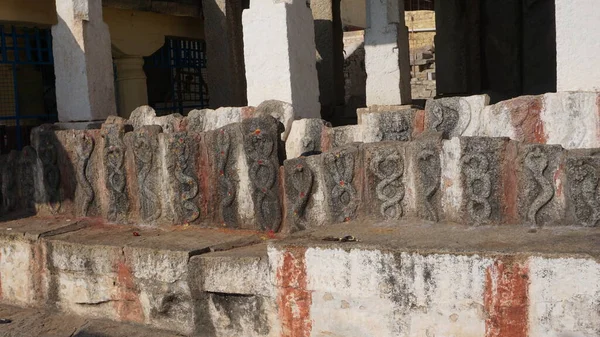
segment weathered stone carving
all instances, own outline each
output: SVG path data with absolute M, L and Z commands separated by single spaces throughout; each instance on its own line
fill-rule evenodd
M 237 196 L 236 185 L 232 182 L 232 178 L 230 175 L 230 161 L 232 144 L 230 131 L 225 129 L 221 129 L 217 131 L 216 146 L 217 151 L 216 160 L 218 174 L 219 192 L 221 208 L 223 219 L 226 225 L 230 227 L 235 227 L 237 224 L 237 219 L 236 208 L 234 202 Z
M 83 198 L 81 202 L 81 208 L 79 211 L 81 216 L 87 216 L 89 208 L 94 199 L 94 192 L 87 174 L 87 170 L 89 163 L 95 144 L 94 140 L 89 134 L 83 133 L 78 136 L 78 142 L 75 147 L 76 155 L 77 153 L 78 166 L 76 169 L 77 186 L 81 189 Z
M 484 153 L 470 153 L 463 156 L 461 160 L 463 167 L 463 174 L 465 175 L 467 202 L 467 211 L 470 216 L 477 221 L 482 222 L 489 219 L 491 214 L 491 206 L 488 199 L 492 191 L 491 178 L 489 172 L 489 161 Z
M 377 141 L 409 141 L 411 138 L 412 129 L 411 124 L 406 115 L 399 113 L 383 113 L 379 120 L 379 128 L 376 134 Z
M 457 125 L 459 120 L 460 103 L 458 98 L 447 98 L 449 99 L 429 100 L 427 108 L 430 112 L 429 116 L 430 120 L 430 128 L 443 133 L 444 138 L 448 138 Z
M 272 126 L 266 123 L 267 119 L 253 119 L 244 123 L 244 145 L 249 167 L 249 177 L 253 186 L 253 198 L 255 203 L 254 207 L 257 215 L 257 220 L 262 230 L 278 230 L 281 222 L 281 218 L 279 201 L 276 184 L 278 175 L 278 168 L 277 164 L 273 162 L 273 156 L 277 155 L 275 149 L 275 143 L 278 137 L 272 133 Z
M 439 218 L 437 212 L 433 204 L 433 198 L 439 188 L 441 170 L 439 154 L 432 149 L 426 148 L 417 153 L 417 167 L 420 177 L 419 181 L 424 195 L 423 203 L 427 214 L 425 215 L 427 220 L 438 222 Z
M 311 169 L 300 162 L 293 169 L 293 171 L 290 175 L 291 195 L 295 195 L 296 199 L 293 203 L 293 215 L 298 218 L 302 218 L 304 214 L 310 195 L 312 191 L 312 187 L 314 180 L 314 175 Z
M 525 165 L 533 175 L 533 177 L 541 189 L 540 192 L 530 206 L 527 215 L 527 219 L 529 223 L 536 226 L 538 223 L 536 217 L 538 213 L 554 196 L 554 188 L 552 182 L 547 180 L 544 176 L 544 172 L 548 167 L 549 162 L 547 154 L 542 151 L 539 147 L 536 147 L 527 154 L 524 161 Z
M 151 222 L 158 220 L 161 215 L 161 203 L 153 188 L 155 182 L 151 181 L 150 174 L 156 164 L 155 154 L 158 146 L 158 142 L 155 134 L 151 134 L 147 128 L 142 128 L 135 132 L 133 140 L 133 152 L 135 159 L 135 164 L 137 168 L 137 177 L 140 194 L 141 214 L 142 220 Z
M 169 149 L 174 162 L 173 173 L 174 177 L 177 182 L 177 187 L 175 191 L 175 196 L 179 198 L 179 204 L 177 210 L 179 218 L 185 222 L 192 222 L 198 219 L 200 212 L 198 206 L 195 204 L 193 199 L 197 196 L 199 191 L 198 184 L 195 177 L 190 173 L 191 169 L 189 165 L 192 160 L 190 154 L 190 147 L 187 140 L 187 132 L 174 133 L 169 139 Z
M 25 208 L 30 209 L 35 206 L 35 168 L 37 164 L 37 154 L 34 148 L 30 146 L 27 146 L 23 148 L 19 162 L 19 170 L 20 192 L 19 192 L 22 204 Z
M 17 203 L 17 193 L 16 169 L 16 163 L 18 156 L 18 152 L 13 150 L 9 154 L 7 158 L 4 166 L 1 173 L 2 173 L 2 207 L 5 212 L 14 210 Z
M 60 188 L 60 171 L 57 162 L 58 154 L 54 139 L 54 135 L 50 132 L 40 132 L 39 136 L 38 155 L 42 165 L 43 181 L 46 196 L 46 201 L 53 213 L 58 213 L 61 206 L 59 186 Z
M 370 169 L 375 176 L 379 179 L 375 189 L 377 198 L 382 202 L 380 209 L 380 213 L 385 219 L 392 220 L 398 220 L 403 214 L 403 210 L 401 202 L 405 194 L 405 189 L 402 181 L 402 177 L 404 173 L 404 160 L 398 151 L 380 151 L 375 154 L 370 163 Z
M 574 212 L 576 217 L 584 227 L 593 227 L 597 226 L 600 219 L 600 196 L 598 192 L 599 182 L 598 167 L 594 163 L 593 158 L 573 158 L 568 161 L 567 167 L 569 180 L 569 188 L 570 196 L 574 205 Z
M 354 177 L 354 171 L 355 159 L 352 153 L 347 150 L 342 150 L 331 153 L 327 153 L 324 158 L 324 163 L 329 175 L 329 183 L 331 190 L 331 207 L 336 221 L 348 221 L 355 217 L 357 206 L 357 193 L 352 184 Z
M 108 189 L 110 199 L 108 207 L 108 220 L 113 222 L 126 220 L 129 203 L 128 197 L 126 191 L 126 176 L 124 166 L 125 147 L 123 141 L 124 128 L 120 125 L 104 125 L 102 134 L 104 138 L 103 158 L 105 169 L 106 188 Z

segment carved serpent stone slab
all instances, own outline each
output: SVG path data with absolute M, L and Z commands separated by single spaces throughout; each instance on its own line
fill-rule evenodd
M 566 169 L 567 181 L 566 186 L 568 201 L 568 208 L 573 225 L 588 227 L 597 227 L 600 223 L 600 155 L 587 150 L 569 150 L 566 162 Z
M 307 213 L 307 208 L 313 193 L 313 186 L 317 184 L 315 174 L 310 166 L 306 157 L 299 157 L 284 162 L 285 186 L 285 201 L 287 212 L 286 220 L 290 231 L 293 232 L 306 229 L 310 219 Z
M 363 147 L 365 175 L 365 188 L 366 198 L 364 202 L 365 211 L 385 220 L 398 220 L 405 214 L 403 203 L 405 195 L 406 189 L 404 181 L 405 172 L 408 167 L 406 159 L 404 142 L 378 142 L 380 143 L 365 144 Z
M 358 176 L 356 167 L 359 161 L 359 151 L 357 147 L 349 145 L 331 151 L 322 155 L 322 160 L 324 171 L 329 210 L 333 221 L 338 222 L 350 221 L 356 217 L 357 210 L 359 203 L 359 196 L 357 188 L 358 184 L 356 177 Z
M 409 144 L 409 155 L 412 165 L 412 174 L 414 181 L 414 200 L 417 216 L 427 220 L 436 222 L 440 220 L 441 204 L 441 194 L 440 190 L 441 176 L 441 132 L 426 138 L 414 141 Z
M 190 223 L 196 221 L 200 216 L 200 211 L 196 199 L 199 194 L 199 188 L 198 179 L 196 175 L 195 158 L 198 144 L 194 140 L 194 138 L 189 136 L 187 132 L 166 133 L 167 154 L 165 159 L 168 170 L 172 195 L 168 196 L 172 198 L 175 214 L 175 219 L 173 219 L 176 224 Z
M 261 117 L 248 119 L 242 122 L 243 142 L 248 168 L 248 174 L 250 181 L 255 213 L 258 229 L 278 231 L 282 219 L 278 193 L 279 179 L 279 130 L 278 123 L 273 117 Z
M 102 155 L 105 179 L 105 186 L 109 195 L 109 200 L 107 212 L 107 219 L 112 222 L 126 222 L 128 218 L 128 213 L 130 205 L 127 190 L 127 179 L 125 167 L 125 155 L 126 149 L 123 139 L 125 132 L 125 125 L 121 124 L 105 124 L 102 126 L 103 148 Z

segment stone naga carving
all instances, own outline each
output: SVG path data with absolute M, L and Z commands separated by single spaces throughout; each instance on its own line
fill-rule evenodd
M 488 199 L 492 191 L 491 178 L 489 172 L 489 162 L 485 154 L 479 153 L 470 154 L 464 155 L 461 160 L 463 167 L 463 174 L 465 175 L 467 200 L 467 211 L 471 218 L 479 222 L 482 222 L 489 219 L 491 215 L 491 206 Z
M 227 165 L 230 155 L 231 141 L 229 133 L 222 129 L 217 133 L 217 145 L 218 149 L 217 160 L 217 166 L 219 174 L 218 180 L 221 191 L 221 205 L 225 213 L 225 208 L 226 208 L 232 205 L 236 196 L 236 191 L 234 186 L 230 180 L 230 178 L 227 173 Z
M 397 220 L 403 215 L 403 211 L 401 202 L 404 198 L 405 192 L 404 186 L 401 179 L 404 173 L 404 161 L 401 155 L 396 151 L 389 153 L 379 152 L 374 155 L 370 164 L 370 170 L 379 180 L 376 186 L 376 196 L 382 203 L 380 207 L 380 213 L 385 219 L 392 220 Z
M 297 196 L 293 205 L 293 215 L 298 218 L 302 218 L 308 203 L 314 181 L 314 175 L 311 169 L 299 162 L 293 169 L 292 174 L 291 172 L 290 187 L 292 190 L 292 194 Z
M 186 222 L 194 222 L 200 215 L 199 209 L 193 200 L 199 192 L 198 183 L 194 177 L 187 172 L 190 161 L 190 150 L 186 140 L 186 133 L 179 133 L 170 138 L 170 148 L 174 157 L 174 163 L 175 165 L 173 173 L 178 185 L 177 191 L 180 203 L 180 207 L 179 214 L 182 220 Z
M 570 177 L 570 192 L 574 203 L 575 213 L 578 220 L 582 222 L 583 226 L 590 227 L 596 227 L 600 218 L 600 197 L 598 191 L 599 180 L 598 179 L 598 169 L 585 160 L 581 159 L 577 159 L 569 163 L 568 168 L 568 173 Z
M 339 152 L 335 153 L 328 153 L 323 160 L 333 182 L 333 187 L 331 191 L 332 205 L 334 212 L 338 214 L 337 221 L 348 221 L 354 217 L 357 208 L 356 197 L 357 192 L 352 185 L 354 170 L 354 165 L 355 161 L 352 154 L 344 152 Z
M 38 156 L 42 164 L 43 180 L 47 201 L 51 211 L 54 213 L 58 213 L 61 206 L 59 186 L 60 188 L 60 170 L 57 161 L 58 154 L 54 139 L 53 138 L 54 135 L 48 132 L 44 132 L 39 135 Z
M 397 113 L 386 113 L 381 118 L 380 125 L 375 138 L 379 141 L 409 141 L 411 137 L 411 124 L 408 120 L 405 115 Z
M 112 125 L 103 131 L 104 142 L 103 157 L 107 177 L 106 186 L 109 191 L 110 200 L 108 208 L 108 221 L 123 221 L 129 208 L 129 202 L 126 190 L 126 176 L 124 168 L 124 163 L 125 147 L 122 138 L 122 131 L 118 129 L 121 127 L 117 125 Z
M 249 163 L 249 177 L 253 186 L 253 195 L 258 222 L 263 230 L 278 230 L 281 222 L 281 218 L 279 200 L 275 184 L 277 180 L 278 168 L 272 161 L 272 156 L 274 152 L 276 137 L 264 129 L 257 128 L 253 130 L 245 130 L 244 141 L 244 146 Z M 254 125 L 252 122 L 247 125 L 252 129 Z
M 94 199 L 94 192 L 89 179 L 86 173 L 95 144 L 94 139 L 86 133 L 83 133 L 78 136 L 78 142 L 75 147 L 75 149 L 78 159 L 78 165 L 76 169 L 76 176 L 78 187 L 81 188 L 83 199 L 81 202 L 80 214 L 87 217 L 89 208 Z
M 525 165 L 533 175 L 533 177 L 540 187 L 541 191 L 529 207 L 527 215 L 527 219 L 530 224 L 537 226 L 537 222 L 536 217 L 538 213 L 554 196 L 554 189 L 553 184 L 544 177 L 544 172 L 547 168 L 549 163 L 548 156 L 538 147 L 536 147 L 527 154 L 525 158 Z
M 16 205 L 17 198 L 15 198 L 16 194 L 17 181 L 16 180 L 16 164 L 18 153 L 17 151 L 11 151 L 9 154 L 5 164 L 1 173 L 2 175 L 2 187 L 2 208 L 6 211 L 13 211 Z
M 447 138 L 457 126 L 459 119 L 460 104 L 458 98 L 452 98 L 445 101 L 439 100 L 433 100 L 430 102 L 431 106 L 431 112 L 430 116 L 431 120 L 431 128 L 436 131 L 442 132 L 444 137 Z
M 142 129 L 136 132 L 133 141 L 133 152 L 135 159 L 136 166 L 138 171 L 137 178 L 140 191 L 141 213 L 143 221 L 155 221 L 159 219 L 161 215 L 161 204 L 157 194 L 153 191 L 151 181 L 149 181 L 149 176 L 155 164 L 155 153 L 158 146 L 156 139 L 149 134 L 147 130 Z
M 422 190 L 424 193 L 424 205 L 427 213 L 426 218 L 431 221 L 438 221 L 439 219 L 438 215 L 433 205 L 432 200 L 439 188 L 440 182 L 440 156 L 430 149 L 422 149 L 417 155 L 417 167 L 421 177 L 420 181 L 422 186 Z
M 30 146 L 25 146 L 22 151 L 21 157 L 19 163 L 20 167 L 19 171 L 20 179 L 20 196 L 23 203 L 26 208 L 34 208 L 35 182 L 35 169 L 37 162 L 37 154 L 34 148 Z

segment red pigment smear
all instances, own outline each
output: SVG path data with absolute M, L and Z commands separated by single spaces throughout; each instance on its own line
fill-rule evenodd
M 527 337 L 528 331 L 528 287 L 529 283 L 528 268 L 524 263 L 515 261 L 513 257 L 507 257 L 502 260 L 496 260 L 493 265 L 488 268 L 486 272 L 486 283 L 484 299 L 487 316 L 485 323 L 486 332 L 484 337 Z
M 144 321 L 144 316 L 136 285 L 133 278 L 133 274 L 130 267 L 126 263 L 125 261 L 119 261 L 117 264 L 117 284 L 118 290 L 117 294 L 118 298 L 113 302 L 118 316 L 123 321 L 127 321 L 141 323 Z
M 45 292 L 46 294 L 44 283 L 45 278 L 47 269 L 46 262 L 46 251 L 45 247 L 43 243 L 38 241 L 38 242 L 33 243 L 31 249 L 30 270 L 31 276 L 32 274 L 33 298 L 37 301 L 43 301 L 45 298 Z
M 2 278 L 1 280 L 1 278 L 2 274 L 0 269 L 0 299 L 4 298 L 3 297 Z M 2 261 L 2 255 L 0 251 L 0 261 Z
M 312 322 L 310 316 L 310 308 L 312 301 L 310 292 L 306 290 L 307 283 L 306 276 L 306 267 L 305 256 L 306 248 L 296 247 L 292 247 L 283 253 L 283 263 L 278 269 L 277 273 L 278 293 L 278 314 L 282 324 L 282 337 L 309 337 L 312 329 Z
M 543 107 L 542 96 L 523 96 L 506 101 L 504 104 L 510 110 L 511 124 L 515 129 L 518 140 L 530 143 L 536 143 L 545 144 L 547 140 L 541 115 L 542 105 Z
M 502 175 L 503 197 L 502 195 L 504 207 L 503 214 L 508 223 L 515 223 L 519 222 L 518 215 L 518 181 L 516 167 L 514 164 L 517 161 L 518 151 L 516 143 L 512 142 L 508 142 L 505 148 L 504 154 L 504 158 L 501 169 Z
M 425 121 L 426 115 L 425 110 L 417 110 L 415 116 L 414 125 L 413 130 L 414 128 L 413 136 L 416 136 L 424 132 L 425 128 Z

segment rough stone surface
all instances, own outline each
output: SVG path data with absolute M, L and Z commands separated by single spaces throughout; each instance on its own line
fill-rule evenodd
M 328 146 L 328 135 L 331 131 L 331 129 L 323 119 L 302 119 L 293 121 L 285 144 L 286 152 L 286 158 L 290 159 L 298 157 L 303 154 L 309 152 L 322 152 L 326 150 Z
M 449 138 L 459 136 L 476 136 L 479 130 L 484 107 L 489 104 L 489 96 L 485 95 L 478 95 L 466 97 L 453 97 L 428 100 L 425 107 L 426 113 L 426 122 L 425 128 L 431 130 L 443 133 L 444 138 Z
M 295 118 L 293 107 L 291 104 L 285 102 L 274 100 L 267 100 L 258 105 L 255 110 L 254 115 L 256 117 L 267 116 L 271 116 L 278 120 L 279 122 L 283 124 L 285 131 L 282 133 L 281 138 L 282 141 L 286 141 L 292 126 L 292 124 Z
M 417 119 L 415 118 L 416 110 L 405 107 L 377 106 L 373 106 L 368 108 L 358 110 L 359 122 L 361 129 L 362 142 L 369 143 L 383 141 L 410 141 L 413 137 L 413 133 L 417 132 L 414 124 Z
M 568 195 L 568 206 L 572 221 L 575 224 L 587 227 L 594 227 L 598 225 L 600 218 L 600 211 L 598 207 L 600 199 L 598 190 L 600 159 L 599 153 L 594 150 L 573 150 L 568 153 L 566 161 L 566 167 L 567 177 L 566 188 Z

